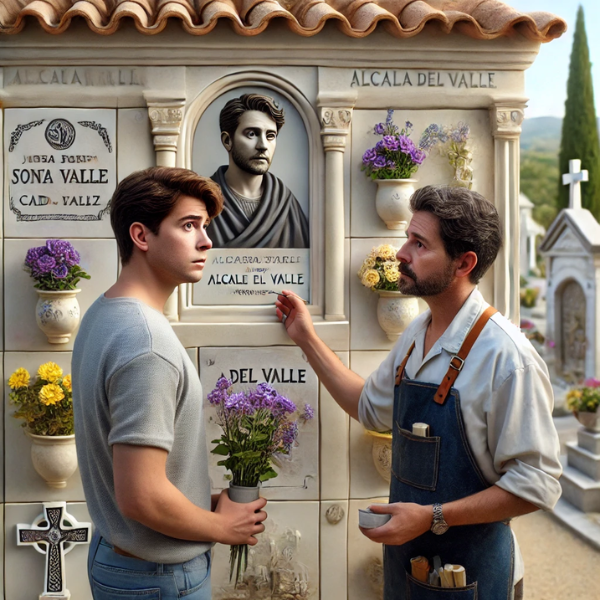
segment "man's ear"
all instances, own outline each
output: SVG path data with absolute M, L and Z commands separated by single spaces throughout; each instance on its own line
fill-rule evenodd
M 477 264 L 478 260 L 476 253 L 472 251 L 468 251 L 461 256 L 457 259 L 457 265 L 455 273 L 456 277 L 468 277 Z
M 232 147 L 232 141 L 231 137 L 229 133 L 225 131 L 221 132 L 221 140 L 224 147 L 227 151 L 228 152 L 230 152 Z
M 147 239 L 149 231 L 146 226 L 139 222 L 135 222 L 130 225 L 129 233 L 135 247 L 141 251 L 145 253 L 148 249 L 148 241 Z

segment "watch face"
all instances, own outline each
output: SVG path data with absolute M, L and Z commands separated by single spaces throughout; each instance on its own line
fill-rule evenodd
M 448 530 L 449 526 L 444 522 L 434 522 L 431 528 L 431 530 L 434 534 L 439 535 L 443 534 L 444 533 Z

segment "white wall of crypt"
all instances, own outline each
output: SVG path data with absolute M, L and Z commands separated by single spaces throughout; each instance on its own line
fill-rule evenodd
M 526 32 L 507 23 L 512 37 L 488 34 L 477 39 L 455 27 L 424 26 L 418 35 L 404 36 L 374 25 L 358 36 L 327 22 L 320 33 L 299 35 L 275 20 L 254 36 L 220 21 L 205 36 L 173 19 L 160 21 L 160 33 L 143 35 L 145 24 L 125 16 L 117 30 L 108 32 L 84 14 L 49 23 L 32 16 L 16 35 L 0 35 L 0 97 L 4 144 L 0 157 L 4 208 L 2 212 L 2 369 L 6 379 L 20 365 L 34 374 L 41 363 L 52 359 L 70 373 L 72 343 L 50 345 L 33 318 L 37 297 L 22 265 L 26 250 L 51 238 L 69 239 L 82 255 L 82 265 L 93 279 L 81 282 L 81 313 L 118 278 L 118 255 L 107 212 L 90 205 L 131 172 L 154 165 L 206 168 L 205 175 L 228 160 L 214 124 L 195 137 L 206 115 L 217 115 L 226 98 L 250 90 L 282 98 L 291 116 L 283 127 L 273 170 L 297 198 L 309 222 L 310 245 L 302 249 L 239 248 L 219 254 L 228 268 L 227 256 L 249 257 L 256 262 L 239 263 L 238 277 L 253 275 L 247 286 L 258 291 L 254 295 L 180 286 L 164 310 L 197 367 L 206 394 L 222 371 L 236 377 L 241 387 L 266 379 L 298 401 L 311 403 L 318 417 L 301 432 L 295 460 L 279 464 L 280 477 L 262 491 L 269 502 L 270 524 L 253 558 L 252 577 L 271 585 L 244 589 L 234 597 L 227 580 L 227 548 L 214 550 L 213 598 L 280 599 L 293 591 L 295 599 L 374 600 L 381 597 L 381 547 L 359 534 L 356 511 L 374 501 L 386 501 L 389 483 L 375 470 L 372 456 L 373 438 L 339 409 L 275 317 L 271 290 L 280 290 L 287 280 L 302 287 L 319 334 L 345 364 L 365 378 L 376 369 L 393 345 L 376 320 L 377 295 L 362 286 L 356 274 L 370 248 L 387 242 L 399 248 L 405 238 L 387 227 L 374 210 L 376 186 L 360 171 L 361 155 L 378 140 L 372 129 L 393 108 L 395 123 L 413 122 L 416 137 L 429 123 L 469 125 L 474 188 L 496 204 L 505 226 L 505 247 L 480 287 L 487 300 L 516 322 L 519 316 L 518 142 L 524 106 L 524 71 L 534 60 L 541 42 L 553 38 L 555 21 L 530 26 Z M 29 440 L 12 414 L 5 383 L 1 496 L 4 540 L 1 594 L 8 600 L 26 600 L 43 592 L 45 556 L 16 544 L 16 523 L 33 523 L 46 502 L 62 500 L 78 521 L 90 521 L 78 471 L 61 490 L 49 488 L 32 468 Z M 91 600 L 86 571 L 87 548 L 81 544 L 65 557 L 68 588 L 74 598 Z M 419 185 L 451 183 L 454 174 L 445 156 L 433 152 L 415 175 Z M 75 140 L 68 150 L 50 148 L 43 135 L 49 121 L 67 120 L 75 130 Z M 224 486 L 221 468 L 210 465 L 214 491 Z M 17 146 L 10 149 L 17 128 L 43 120 L 42 124 L 21 131 Z M 218 284 L 234 290 L 244 288 L 243 278 L 224 283 Z M 96 123 L 106 135 L 81 123 Z M 215 430 L 207 407 L 207 428 Z M 214 303 L 202 299 L 214 293 Z

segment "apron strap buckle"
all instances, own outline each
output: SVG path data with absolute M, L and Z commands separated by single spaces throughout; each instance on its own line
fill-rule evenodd
M 498 311 L 490 305 L 482 314 L 467 335 L 459 351 L 451 358 L 448 370 L 434 397 L 435 402 L 441 405 L 445 403 L 449 392 L 455 381 L 462 370 L 466 359 L 473 345 L 490 317 Z

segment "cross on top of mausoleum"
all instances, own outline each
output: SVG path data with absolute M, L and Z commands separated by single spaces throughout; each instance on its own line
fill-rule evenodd
M 581 196 L 581 190 L 580 183 L 583 181 L 588 182 L 588 170 L 581 170 L 581 160 L 577 159 L 569 160 L 569 173 L 562 175 L 562 179 L 563 185 L 570 185 L 569 204 L 569 208 L 574 209 L 582 209 Z

